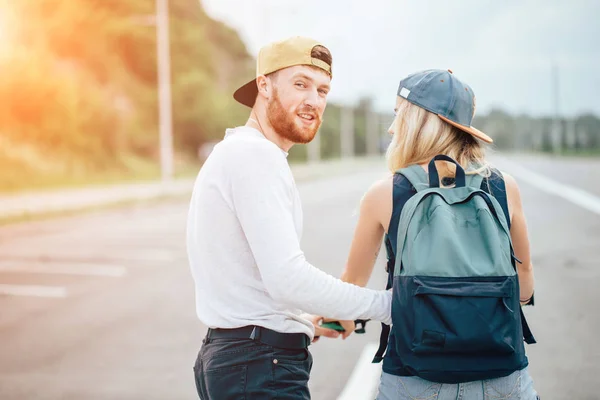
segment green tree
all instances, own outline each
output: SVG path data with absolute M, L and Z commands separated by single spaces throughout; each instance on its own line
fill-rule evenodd
M 20 0 L 6 5 L 19 22 L 11 26 L 14 51 L 7 57 L 1 58 L 0 97 L 5 105 L 0 112 L 0 138 L 12 143 L 12 152 L 6 147 L 0 156 L 0 160 L 20 165 L 21 170 L 50 180 L 50 175 L 64 176 L 100 173 L 112 168 L 127 170 L 129 157 L 140 157 L 156 165 L 158 156 L 158 115 L 156 27 L 147 23 L 155 12 L 154 1 L 140 0 L 102 0 L 75 2 L 56 0 Z M 234 30 L 208 17 L 196 0 L 170 0 L 170 22 L 173 117 L 175 144 L 178 154 L 194 157 L 200 144 L 206 141 L 222 138 L 226 127 L 241 123 L 248 112 L 233 100 L 231 94 L 235 87 L 254 75 L 254 62 Z

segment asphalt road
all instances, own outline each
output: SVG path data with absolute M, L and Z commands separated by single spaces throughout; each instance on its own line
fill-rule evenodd
M 40 399 L 196 399 L 192 366 L 206 328 L 195 318 L 193 286 L 185 253 L 186 201 L 172 201 L 51 220 L 6 226 L 0 228 L 0 293 L 0 347 L 0 400 Z M 535 307 L 525 310 L 539 344 L 527 347 L 530 360 L 530 372 L 543 399 L 600 399 L 594 380 L 600 373 L 598 342 L 600 319 L 596 306 L 599 302 L 600 215 L 524 181 L 520 185 L 528 219 L 537 282 Z M 351 175 L 299 183 L 305 218 L 302 245 L 309 261 L 333 275 L 339 276 L 348 253 L 360 197 L 373 181 L 386 173 L 382 164 Z M 354 335 L 345 341 L 324 339 L 311 347 L 315 362 L 310 384 L 314 400 L 336 399 L 346 385 L 365 346 L 378 340 L 379 326 L 371 324 L 366 335 Z M 512 161 L 564 184 L 584 189 L 600 198 L 600 160 L 572 160 L 517 156 Z M 381 289 L 385 282 L 383 254 L 369 285 Z

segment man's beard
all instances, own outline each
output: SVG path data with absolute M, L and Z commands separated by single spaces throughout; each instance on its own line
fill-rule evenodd
M 284 109 L 276 90 L 268 103 L 267 116 L 271 125 L 276 133 L 294 143 L 306 144 L 313 140 L 321 124 L 321 118 L 313 108 L 303 108 L 291 113 Z M 300 126 L 296 121 L 296 117 L 303 112 L 309 113 L 314 116 L 315 123 L 310 127 Z

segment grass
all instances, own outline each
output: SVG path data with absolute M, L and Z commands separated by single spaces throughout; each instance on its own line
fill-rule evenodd
M 65 217 L 77 215 L 83 213 L 104 211 L 109 209 L 140 204 L 153 204 L 166 201 L 178 201 L 182 199 L 189 200 L 189 193 L 187 194 L 170 194 L 148 199 L 117 200 L 102 205 L 77 207 L 59 211 L 37 212 L 33 214 L 24 213 L 17 215 L 0 217 L 0 226 L 17 223 L 44 220 L 57 217 Z M 365 157 L 349 160 L 325 160 L 317 165 L 294 162 L 291 166 L 297 182 L 317 179 L 359 172 L 374 165 L 383 165 L 382 157 Z M 107 172 L 97 175 L 92 179 L 87 179 L 84 184 L 78 184 L 78 180 L 59 180 L 50 183 L 44 180 L 44 189 L 52 189 L 54 182 L 62 188 L 68 187 L 65 182 L 72 186 L 89 186 L 95 184 L 107 184 L 124 183 L 129 180 L 139 182 L 144 179 L 155 180 L 160 179 L 158 166 L 143 160 L 133 158 L 128 161 L 128 170 L 130 175 L 112 175 Z M 199 163 L 194 160 L 186 160 L 180 157 L 177 162 L 176 177 L 192 177 L 196 175 L 200 167 Z
M 585 157 L 590 158 L 588 157 L 596 158 L 600 157 L 600 148 L 596 148 L 598 149 L 578 149 L 580 150 L 572 149 L 565 149 L 558 153 L 556 154 L 560 156 L 573 157 Z
M 520 154 L 541 157 L 551 158 L 578 159 L 600 159 L 600 148 L 596 149 L 590 148 L 592 149 L 564 149 L 556 152 L 546 151 L 522 150 L 515 149 L 505 150 L 499 151 L 502 152 L 513 153 Z

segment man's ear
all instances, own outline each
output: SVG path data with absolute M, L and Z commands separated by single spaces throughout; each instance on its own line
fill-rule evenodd
M 258 89 L 258 94 L 263 97 L 267 99 L 270 97 L 270 93 L 272 92 L 272 83 L 269 78 L 263 75 L 259 75 L 256 80 Z

